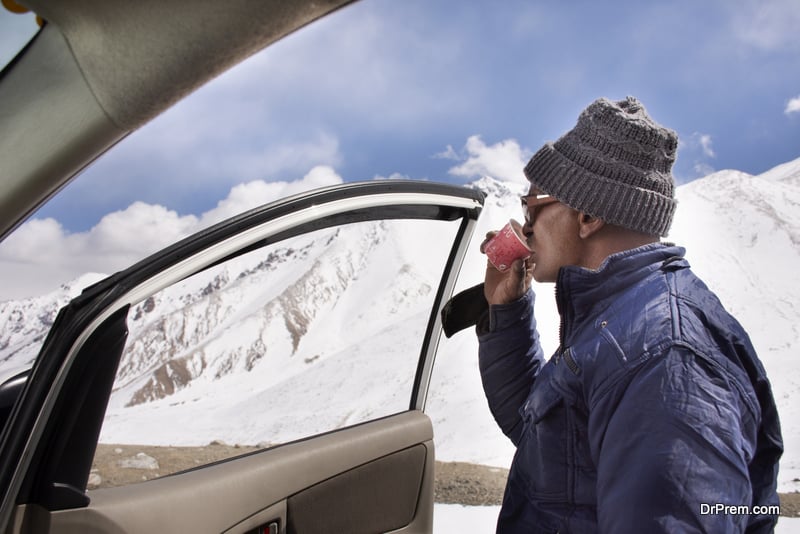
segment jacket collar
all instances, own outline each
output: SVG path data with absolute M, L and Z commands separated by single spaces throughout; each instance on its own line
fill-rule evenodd
M 611 255 L 595 270 L 574 266 L 561 267 L 556 285 L 556 297 L 559 313 L 562 319 L 562 345 L 572 325 L 592 316 L 609 305 L 612 299 L 624 290 L 641 282 L 652 273 L 668 266 L 672 269 L 685 268 L 690 266 L 684 257 L 685 249 L 670 243 L 653 243 Z

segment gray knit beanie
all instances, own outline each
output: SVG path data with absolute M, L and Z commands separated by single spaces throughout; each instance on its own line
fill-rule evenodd
M 548 142 L 534 155 L 524 169 L 525 175 L 532 184 L 572 208 L 599 218 L 609 223 L 656 236 L 667 236 L 676 206 L 674 195 L 674 180 L 671 173 L 678 143 L 677 134 L 653 121 L 639 101 L 631 96 L 616 103 L 602 97 L 589 105 L 581 114 L 575 127 L 554 143 Z

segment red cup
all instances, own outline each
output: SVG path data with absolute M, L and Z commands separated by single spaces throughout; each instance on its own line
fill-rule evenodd
M 527 258 L 531 255 L 531 251 L 527 246 L 525 238 L 522 233 L 522 225 L 512 218 L 497 234 L 488 241 L 484 247 L 484 251 L 492 265 L 501 272 L 507 271 L 511 266 L 513 262 L 519 259 Z

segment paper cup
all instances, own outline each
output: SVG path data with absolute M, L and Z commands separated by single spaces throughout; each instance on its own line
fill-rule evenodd
M 503 272 L 507 271 L 515 260 L 529 257 L 531 252 L 522 233 L 522 227 L 516 220 L 512 219 L 484 246 L 484 251 L 490 261 L 499 271 Z

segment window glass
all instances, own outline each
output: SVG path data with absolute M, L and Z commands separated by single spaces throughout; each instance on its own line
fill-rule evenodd
M 26 11 L 22 6 L 14 5 L 14 12 L 0 5 L 0 71 L 4 68 L 21 50 L 32 38 L 38 31 L 40 27 L 38 23 L 35 15 L 29 12 L 18 13 L 17 11 Z
M 433 301 L 459 222 L 391 220 L 356 223 L 314 232 L 262 248 L 198 274 L 153 295 L 131 308 L 128 317 L 129 335 L 104 422 L 89 488 L 124 484 L 149 479 L 224 458 L 368 421 L 408 409 L 418 360 Z

